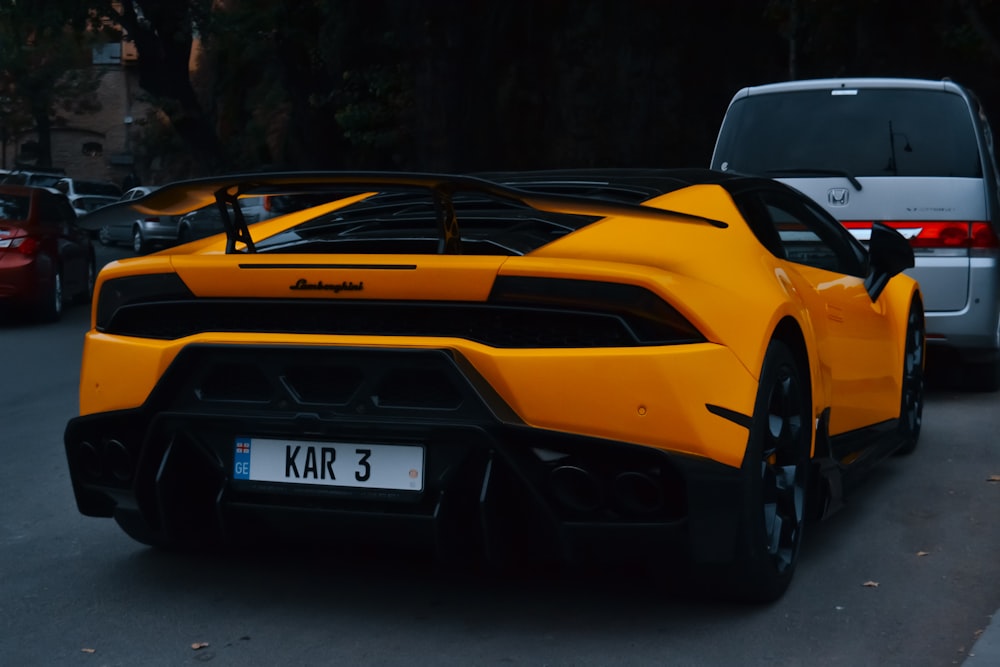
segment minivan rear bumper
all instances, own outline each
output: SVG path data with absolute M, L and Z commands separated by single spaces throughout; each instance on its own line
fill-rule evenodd
M 927 340 L 929 344 L 951 347 L 960 351 L 968 350 L 970 355 L 975 355 L 977 360 L 986 361 L 988 357 L 997 357 L 1000 350 L 1000 285 L 997 280 L 1000 273 L 1000 261 L 995 257 L 973 257 L 969 259 L 968 285 L 959 287 L 968 294 L 963 308 L 956 310 L 927 310 L 926 315 Z M 935 275 L 935 264 L 938 260 L 931 258 L 922 258 L 918 256 L 916 265 L 910 273 L 919 280 L 926 269 Z

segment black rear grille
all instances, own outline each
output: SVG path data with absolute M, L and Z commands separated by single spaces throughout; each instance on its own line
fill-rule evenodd
M 270 382 L 260 369 L 251 364 L 221 363 L 207 368 L 204 376 L 195 389 L 195 394 L 199 400 L 209 402 L 215 401 L 256 402 L 261 403 L 269 401 L 273 392 Z
M 195 344 L 186 347 L 170 366 L 150 400 L 155 409 L 190 413 L 243 414 L 258 420 L 276 416 L 313 415 L 320 419 L 377 417 L 381 419 L 421 414 L 435 419 L 447 411 L 451 420 L 480 422 L 506 410 L 488 390 L 471 384 L 468 370 L 460 370 L 452 354 L 441 350 L 399 350 L 353 348 L 201 345 Z
M 462 403 L 462 395 L 451 378 L 442 372 L 430 369 L 396 369 L 389 372 L 382 378 L 375 391 L 374 398 L 380 406 L 387 407 L 455 409 Z
M 500 348 L 569 347 L 615 347 L 687 342 L 641 335 L 623 316 L 614 313 L 586 312 L 567 309 L 470 303 L 301 300 L 244 300 L 198 299 L 163 302 L 138 303 L 118 308 L 101 330 L 111 334 L 170 340 L 205 332 L 227 332 L 457 337 Z
M 339 405 L 346 404 L 354 394 L 363 379 L 363 372 L 358 367 L 347 365 L 302 365 L 283 368 L 283 380 L 285 385 L 297 400 L 304 404 L 330 404 Z

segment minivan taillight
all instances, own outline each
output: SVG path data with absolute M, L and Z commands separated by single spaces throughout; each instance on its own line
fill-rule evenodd
M 907 237 L 914 248 L 1000 248 L 1000 240 L 988 222 L 946 221 L 882 221 L 887 225 L 894 228 Z M 872 221 L 844 221 L 843 225 L 849 229 L 871 229 Z

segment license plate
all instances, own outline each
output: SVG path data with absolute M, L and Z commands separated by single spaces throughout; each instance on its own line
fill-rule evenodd
M 249 437 L 238 437 L 235 442 L 233 479 L 242 480 L 342 487 L 421 491 L 423 487 L 423 448 L 418 446 L 382 445 L 362 443 L 322 442 Z

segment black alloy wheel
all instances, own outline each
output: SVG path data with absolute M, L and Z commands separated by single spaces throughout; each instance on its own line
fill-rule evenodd
M 912 453 L 916 448 L 921 428 L 924 399 L 925 341 L 925 329 L 923 309 L 919 300 L 914 300 L 910 308 L 907 324 L 902 374 L 899 425 L 901 443 L 896 453 L 902 455 Z
M 812 432 L 811 393 L 808 381 L 790 347 L 782 341 L 773 339 L 766 352 L 743 467 L 745 500 L 737 544 L 737 558 L 728 577 L 727 592 L 738 600 L 753 602 L 768 602 L 779 598 L 789 586 L 797 562 L 805 521 Z

